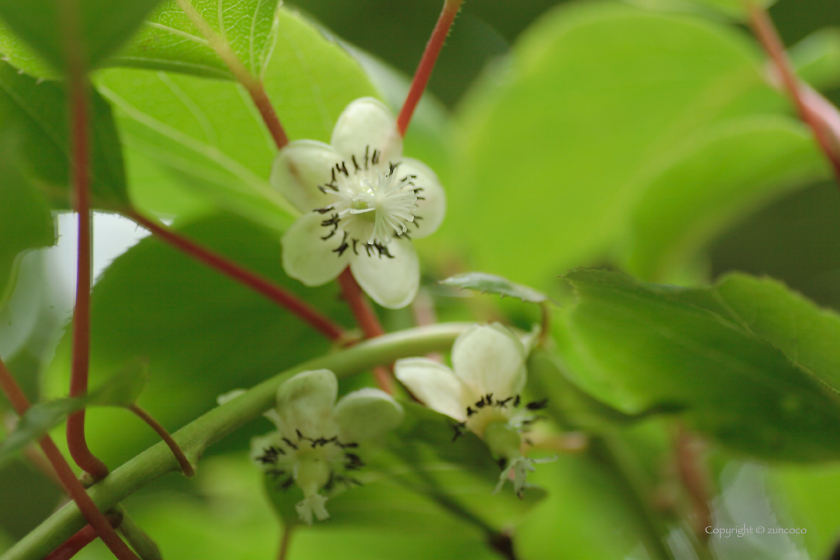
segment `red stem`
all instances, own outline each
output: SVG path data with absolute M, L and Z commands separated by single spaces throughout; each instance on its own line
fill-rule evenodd
M 840 180 L 840 152 L 837 148 L 838 139 L 832 137 L 827 125 L 818 112 L 814 110 L 805 92 L 805 88 L 801 85 L 786 54 L 784 46 L 767 12 L 750 0 L 746 0 L 750 16 L 750 22 L 755 34 L 775 65 L 784 87 L 795 104 L 800 117 L 812 130 L 821 148 L 829 160 L 834 170 L 836 177 Z
M 74 500 L 83 516 L 118 559 L 123 560 L 140 560 L 120 538 L 104 515 L 97 507 L 90 497 L 49 435 L 39 439 L 39 444 L 55 470 L 58 477 L 67 494 Z M 23 416 L 30 407 L 30 403 L 2 361 L 0 359 L 0 387 L 19 416 Z
M 245 84 L 254 103 L 260 113 L 278 148 L 281 149 L 289 143 L 289 139 L 284 130 L 267 94 L 261 81 L 254 79 L 254 82 Z
M 135 404 L 128 407 L 128 409 L 142 420 L 154 430 L 170 449 L 178 462 L 184 475 L 191 478 L 195 473 L 194 469 L 180 447 L 162 425 L 155 420 L 150 414 Z
M 295 296 L 274 283 L 205 248 L 134 211 L 129 211 L 125 215 L 143 226 L 167 243 L 220 272 L 263 295 L 294 314 L 330 339 L 335 340 L 342 338 L 345 332 L 342 328 Z
M 94 540 L 98 536 L 95 530 L 91 525 L 87 525 L 71 537 L 58 548 L 43 559 L 45 560 L 69 560 Z M 121 521 L 121 516 L 111 513 L 105 514 L 105 516 L 113 528 L 117 528 Z
M 91 213 L 89 190 L 89 154 L 87 88 L 84 75 L 74 71 L 69 81 L 70 94 L 69 99 L 72 122 L 73 180 L 75 195 L 75 208 L 79 218 L 78 227 L 78 251 L 76 296 L 73 319 L 72 363 L 69 397 L 80 397 L 88 392 L 90 322 L 91 260 Z M 109 472 L 108 467 L 89 450 L 84 432 L 85 410 L 69 415 L 67 423 L 67 438 L 69 452 L 76 464 L 96 480 L 104 478 Z
M 408 94 L 397 120 L 397 124 L 400 134 L 404 136 L 417 106 L 427 85 L 436 63 L 438 57 L 461 5 L 463 0 L 445 0 L 444 7 L 430 38 L 415 74 Z
M 348 267 L 341 273 L 337 279 L 344 298 L 347 302 L 366 338 L 373 338 L 383 335 L 384 331 L 374 311 Z M 373 371 L 376 382 L 380 389 L 389 394 L 393 394 L 393 383 L 391 373 L 387 367 L 376 367 Z

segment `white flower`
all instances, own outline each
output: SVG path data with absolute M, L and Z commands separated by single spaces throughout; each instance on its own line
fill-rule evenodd
M 417 160 L 402 157 L 402 140 L 393 117 L 382 103 L 372 98 L 362 98 L 351 103 L 340 116 L 334 129 L 330 145 L 310 140 L 293 141 L 280 151 L 273 164 L 271 183 L 305 214 L 283 235 L 283 265 L 287 274 L 309 286 L 319 286 L 335 278 L 348 266 L 359 284 L 371 298 L 381 305 L 391 308 L 402 308 L 413 300 L 419 284 L 419 261 L 410 239 L 428 236 L 438 228 L 444 217 L 446 205 L 444 191 L 433 171 Z
M 486 442 L 492 453 L 506 461 L 497 491 L 512 472 L 514 476 L 514 490 L 519 497 L 526 486 L 526 473 L 533 470 L 533 463 L 544 462 L 523 457 L 520 451 L 521 443 L 520 431 L 535 419 L 532 412 L 545 406 L 545 401 L 533 402 L 523 406 L 520 394 L 526 383 L 526 350 L 519 338 L 498 323 L 484 326 L 476 325 L 460 335 L 454 344 L 452 352 L 453 369 L 424 358 L 399 359 L 395 366 L 396 377 L 420 400 L 429 407 L 458 421 L 455 430 L 455 439 L 466 430 L 472 431 Z
M 386 394 L 376 389 L 364 389 L 347 394 L 336 403 L 338 387 L 335 375 L 326 369 L 299 373 L 278 387 L 276 408 L 265 415 L 276 424 L 278 431 L 252 440 L 251 457 L 278 480 L 278 485 L 287 490 L 294 482 L 303 491 L 304 499 L 295 506 L 301 520 L 311 525 L 314 517 L 321 521 L 329 517 L 324 505 L 328 498 L 319 493 L 322 489 L 331 487 L 335 482 L 356 482 L 346 473 L 364 466 L 357 452 L 360 443 L 377 437 L 398 426 L 403 420 L 403 408 Z

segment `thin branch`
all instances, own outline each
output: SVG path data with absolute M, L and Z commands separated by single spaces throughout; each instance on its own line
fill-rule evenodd
M 93 528 L 102 540 L 119 560 L 140 560 L 119 537 L 109 522 L 90 497 L 49 435 L 38 440 L 40 445 L 55 471 L 68 495 L 72 498 L 82 515 Z M 19 416 L 23 416 L 30 407 L 30 403 L 2 361 L 0 359 L 0 386 Z M 42 557 L 62 543 L 63 539 L 42 553 L 38 556 Z M 73 536 L 68 534 L 65 539 Z
M 703 529 L 712 525 L 710 477 L 697 446 L 702 443 L 681 425 L 676 428 L 673 445 L 680 479 L 689 496 L 694 516 L 693 526 L 698 542 L 705 543 L 709 536 Z
M 170 449 L 178 462 L 184 475 L 188 477 L 194 476 L 195 472 L 194 468 L 181 449 L 164 427 L 158 422 L 147 412 L 135 404 L 127 408 L 152 428 Z
M 215 31 L 188 0 L 176 0 L 179 6 L 208 42 L 209 45 L 220 58 L 228 67 L 235 78 L 248 92 L 260 113 L 278 148 L 282 148 L 290 142 L 275 112 L 262 83 L 258 78 L 254 77 L 237 56 L 226 40 Z
M 87 525 L 66 541 L 59 547 L 43 559 L 45 560 L 69 560 L 97 538 L 97 533 L 91 525 Z M 121 515 L 111 512 L 104 515 L 112 527 L 116 528 L 121 524 L 122 520 Z
M 464 0 L 446 0 L 441 14 L 431 36 L 414 76 L 409 92 L 398 117 L 397 124 L 400 134 L 404 136 L 417 106 L 427 85 L 445 41 L 457 14 Z
M 192 461 L 196 461 L 209 447 L 227 435 L 260 416 L 276 403 L 276 391 L 283 382 L 301 371 L 329 369 L 340 379 L 366 371 L 375 365 L 390 363 L 397 359 L 449 349 L 456 338 L 472 325 L 468 323 L 449 323 L 391 333 L 315 359 L 275 375 L 222 406 L 216 407 L 174 433 L 173 437 Z M 181 470 L 169 449 L 162 442 L 153 446 L 114 470 L 107 479 L 90 487 L 87 493 L 101 509 L 108 510 L 132 494 L 168 473 Z M 30 533 L 18 541 L 2 556 L 2 560 L 40 560 L 85 525 L 75 504 L 67 504 Z
M 373 338 L 383 335 L 384 331 L 374 311 L 348 267 L 341 273 L 337 279 L 344 298 L 347 302 L 366 338 Z M 379 388 L 389 394 L 393 394 L 393 379 L 390 370 L 384 367 L 378 367 L 373 370 L 374 377 Z
M 277 284 L 253 272 L 247 270 L 230 260 L 186 238 L 158 223 L 143 216 L 135 211 L 129 211 L 125 215 L 152 232 L 156 236 L 177 249 L 259 293 L 286 309 L 332 340 L 338 340 L 344 338 L 344 329 Z
M 750 16 L 750 23 L 754 33 L 772 61 L 785 89 L 795 105 L 800 117 L 812 130 L 820 146 L 833 168 L 836 177 L 840 180 L 840 150 L 839 139 L 819 111 L 819 105 L 815 105 L 813 96 L 808 96 L 806 89 L 800 82 L 786 54 L 784 46 L 772 21 L 766 11 L 751 0 L 744 0 Z
M 279 548 L 278 556 L 278 560 L 286 560 L 287 558 L 293 532 L 294 525 L 286 523 L 283 528 L 283 531 Z

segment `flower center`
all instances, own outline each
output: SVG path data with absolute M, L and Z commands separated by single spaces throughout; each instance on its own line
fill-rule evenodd
M 380 162 L 380 152 L 374 149 L 372 155 L 368 146 L 363 157 L 351 156 L 350 165 L 344 160 L 332 168 L 332 181 L 318 188 L 331 199 L 330 205 L 313 210 L 326 216 L 321 225 L 329 231 L 321 239 L 328 240 L 337 234 L 341 233 L 341 243 L 334 251 L 340 256 L 350 248 L 358 256 L 360 247 L 369 256 L 375 255 L 393 258 L 387 247 L 395 237 L 408 237 L 409 224 L 414 223 L 417 227 L 417 201 L 424 198 L 418 195 L 423 189 L 414 183 L 417 175 L 399 172 L 400 163 L 390 163 L 386 166 Z

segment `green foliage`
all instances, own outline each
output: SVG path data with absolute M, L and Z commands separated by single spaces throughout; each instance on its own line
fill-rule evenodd
M 174 0 L 161 3 L 147 19 L 140 31 L 128 45 L 111 60 L 109 64 L 187 73 L 214 78 L 232 79 L 230 71 Z M 275 27 L 277 7 L 281 4 L 276 0 L 221 1 L 191 0 L 192 4 L 202 17 L 230 46 L 232 50 L 252 74 L 259 76 L 270 57 L 278 27 Z
M 27 445 L 34 443 L 56 426 L 64 422 L 67 416 L 84 408 L 94 406 L 126 407 L 135 403 L 144 389 L 147 382 L 147 370 L 143 364 L 137 361 L 124 367 L 96 389 L 84 397 L 66 398 L 33 404 L 26 412 L 15 429 L 5 438 L 0 446 L 0 463 L 13 453 Z
M 19 155 L 23 172 L 41 189 L 55 208 L 66 208 L 72 206 L 69 188 L 69 150 L 67 101 L 63 86 L 54 82 L 41 82 L 29 76 L 19 74 L 8 64 L 0 62 L 0 120 L 4 127 L 12 128 L 17 137 Z M 91 92 L 90 100 L 92 157 L 91 166 L 91 186 L 94 208 L 121 209 L 129 205 L 120 144 L 109 106 L 97 92 Z
M 144 202 L 144 210 L 172 209 L 173 197 L 169 189 L 161 189 L 158 183 L 159 176 L 173 177 L 201 203 L 232 211 L 260 224 L 283 231 L 297 212 L 267 184 L 276 146 L 247 94 L 235 83 L 172 73 L 111 69 L 99 73 L 96 86 L 116 108 L 120 131 L 129 151 L 133 196 Z M 287 133 L 292 138 L 305 138 L 329 141 L 335 119 L 352 99 L 377 94 L 358 64 L 344 51 L 295 14 L 279 9 L 269 45 L 271 56 L 262 68 L 262 78 Z M 243 44 L 251 27 L 236 25 L 227 30 L 230 44 Z M 182 51 L 168 52 L 171 60 L 186 60 Z M 175 199 L 184 200 L 184 194 L 176 191 Z
M 250 386 L 304 360 L 329 350 L 329 342 L 293 315 L 272 302 L 152 238 L 146 238 L 114 261 L 95 285 L 92 296 L 91 387 L 95 387 L 116 367 L 138 357 L 147 361 L 151 380 L 139 404 L 165 426 L 175 428 L 216 405 L 216 397 L 233 389 Z M 312 305 L 329 316 L 349 324 L 348 312 L 338 300 L 336 287 L 328 286 L 311 291 L 284 276 L 280 262 L 280 240 L 272 233 L 230 215 L 208 217 L 177 229 L 181 234 L 274 281 L 292 293 L 305 296 Z M 156 440 L 143 425 L 126 425 L 117 433 L 108 426 L 117 421 L 112 410 L 91 410 L 87 430 L 92 447 L 103 450 L 104 461 L 122 462 Z M 65 391 L 70 360 L 71 329 L 67 330 L 48 372 L 48 395 L 59 396 Z
M 76 2 L 48 0 L 32 0 L 24 3 L 14 0 L 1 0 L 0 5 L 0 17 L 18 37 L 57 71 L 65 67 L 68 50 L 67 36 L 70 25 L 79 25 L 72 33 L 82 42 L 77 47 L 90 67 L 98 65 L 128 39 L 159 0 L 80 0 Z M 7 39 L 0 46 L 4 51 L 14 42 Z M 3 52 L 8 56 L 16 53 Z
M 8 145 L 10 138 L 0 138 L 0 205 L 0 268 L 0 309 L 4 308 L 12 294 L 20 265 L 21 253 L 31 249 L 52 245 L 55 240 L 54 226 L 48 207 L 42 195 L 32 188 L 16 168 L 14 161 L 10 156 L 12 149 Z
M 748 15 L 745 9 L 746 2 L 750 2 L 757 6 L 766 8 L 774 4 L 777 0 L 624 0 L 630 3 L 642 7 L 650 9 L 678 12 L 696 13 L 710 17 L 718 17 L 722 15 L 737 20 L 746 20 Z
M 778 106 L 779 101 L 762 79 L 760 61 L 753 47 L 727 27 L 694 19 L 652 13 L 614 5 L 598 3 L 558 9 L 544 17 L 520 39 L 501 86 L 496 75 L 479 86 L 462 110 L 463 134 L 457 138 L 460 188 L 451 192 L 451 214 L 460 217 L 444 223 L 447 232 L 465 246 L 471 265 L 541 287 L 565 268 L 593 261 L 620 239 L 635 199 L 681 154 L 692 155 L 692 146 L 702 145 L 709 129 L 735 118 L 765 113 Z M 513 216 L 518 218 L 516 228 L 504 227 Z M 759 189 L 750 183 L 742 186 L 743 190 Z M 814 158 L 803 148 L 802 157 Z
M 822 156 L 816 150 L 810 133 L 801 125 L 780 117 L 760 116 L 734 120 L 711 128 L 673 157 L 654 177 L 629 211 L 630 223 L 625 252 L 627 270 L 644 279 L 658 281 L 669 279 L 690 265 L 691 259 L 738 217 L 748 213 L 771 198 L 780 196 L 791 189 L 828 177 L 828 170 Z
M 578 298 L 555 329 L 562 356 L 577 383 L 598 398 L 627 413 L 636 413 L 657 405 L 683 409 L 682 415 L 695 427 L 735 450 L 771 460 L 818 461 L 836 458 L 840 452 L 833 436 L 840 420 L 840 403 L 836 393 L 817 378 L 826 375 L 793 362 L 775 344 L 791 331 L 773 330 L 770 321 L 756 320 L 773 336 L 768 336 L 747 326 L 760 309 L 762 283 L 752 289 L 749 282 L 733 276 L 714 289 L 696 290 L 645 284 L 619 274 L 594 270 L 573 272 L 566 276 Z M 832 316 L 831 327 L 819 330 L 820 345 L 838 345 Z M 791 296 L 789 304 L 775 302 L 790 312 L 806 303 Z M 729 290 L 739 290 L 749 295 L 735 305 L 728 296 Z M 806 314 L 819 314 L 811 304 Z M 820 364 L 820 352 L 811 359 Z
M 448 278 L 439 282 L 438 284 L 477 291 L 481 293 L 489 293 L 516 298 L 525 302 L 540 303 L 547 301 L 547 296 L 529 287 L 514 283 L 502 277 L 484 273 L 467 273 Z

